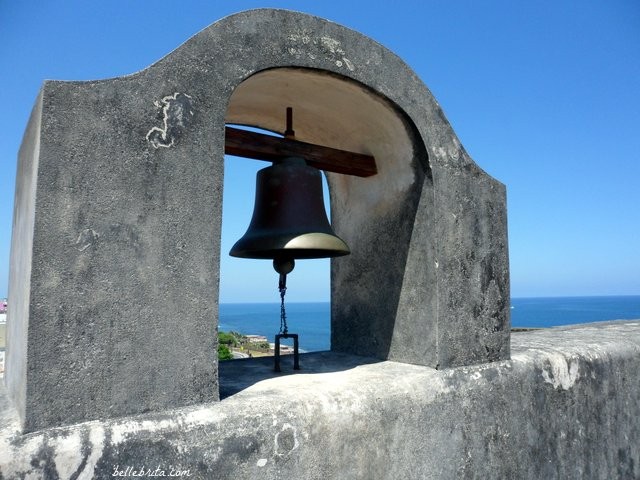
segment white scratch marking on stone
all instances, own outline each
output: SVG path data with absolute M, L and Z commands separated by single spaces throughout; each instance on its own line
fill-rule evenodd
M 83 458 L 77 453 L 81 451 L 82 443 L 81 434 L 77 431 L 75 432 L 70 432 L 69 435 L 58 437 L 51 441 L 50 446 L 53 448 L 55 468 L 60 478 L 70 478 L 73 473 L 77 471 Z
M 259 467 L 263 467 L 267 464 L 268 460 L 266 458 L 262 458 L 258 460 L 256 464 Z
M 25 440 L 23 444 L 19 447 L 11 444 L 9 435 L 5 435 L 6 431 L 2 431 L 2 435 L 0 435 L 0 465 L 3 467 L 1 471 L 5 478 L 19 478 L 24 472 L 24 465 L 28 464 L 31 459 L 31 452 L 36 452 L 44 446 L 42 437 L 34 436 Z M 38 479 L 42 477 L 38 472 L 28 471 L 24 478 L 31 478 Z M 35 468 L 37 466 L 31 465 Z
M 178 95 L 183 95 L 188 98 L 193 99 L 190 95 L 183 93 L 176 92 L 172 95 L 163 97 L 161 101 L 163 105 L 163 127 L 154 127 L 147 133 L 146 138 L 156 149 L 160 147 L 169 148 L 173 146 L 175 142 L 173 136 L 167 143 L 169 128 L 168 122 L 170 116 L 169 111 L 172 106 L 176 109 L 172 118 L 178 126 L 185 127 L 184 109 L 181 105 L 171 101 L 173 100 L 177 100 Z M 155 100 L 154 104 L 156 107 L 160 107 L 161 103 Z M 154 132 L 159 133 L 159 140 L 157 135 L 152 138 Z M 193 117 L 193 111 L 189 110 L 189 114 Z
M 337 54 L 344 55 L 345 51 L 341 47 L 339 41 L 327 36 L 323 36 L 320 40 L 322 45 L 327 49 L 333 54 Z
M 303 31 L 291 34 L 288 37 L 289 41 L 305 46 L 311 44 L 311 45 L 320 46 L 331 59 L 337 67 L 341 68 L 345 66 L 351 71 L 355 70 L 354 64 L 345 56 L 346 52 L 341 46 L 340 41 L 327 36 L 323 36 L 319 38 L 314 38 L 312 32 Z M 289 53 L 298 57 L 303 55 L 307 47 L 297 48 L 293 46 L 288 48 Z M 317 55 L 311 51 L 307 51 L 306 54 L 310 59 L 315 60 Z
M 75 243 L 77 250 L 81 252 L 85 250 L 93 244 L 99 237 L 98 233 L 92 229 L 87 228 L 83 230 L 79 233 L 78 237 Z
M 79 476 L 77 480 L 89 480 L 94 478 L 94 471 L 95 467 L 102 455 L 104 448 L 105 432 L 103 426 L 97 426 L 92 429 L 89 435 L 89 441 L 91 445 L 91 452 L 87 460 L 85 467 Z
M 212 416 L 211 412 L 205 408 L 201 408 L 178 415 L 170 419 L 154 420 L 130 420 L 111 426 L 111 441 L 113 445 L 117 445 L 123 442 L 131 435 L 141 431 L 148 432 L 156 432 L 166 430 L 174 429 L 178 427 L 184 428 L 190 426 L 195 426 L 209 424 L 215 420 Z
M 148 420 L 138 421 L 127 421 L 113 426 L 111 430 L 111 440 L 113 445 L 118 445 L 127 439 L 130 435 L 135 434 L 141 431 L 153 433 L 154 432 L 175 428 L 179 425 L 179 421 L 173 420 L 165 419 L 152 421 Z
M 528 363 L 530 362 L 530 358 L 526 355 L 522 354 L 512 354 L 511 359 L 512 362 L 524 363 Z
M 556 388 L 562 388 L 563 390 L 567 390 L 573 386 L 579 377 L 579 365 L 577 361 L 568 361 L 562 354 L 556 353 L 549 354 L 549 364 L 552 370 L 548 371 L 543 369 L 542 374 L 544 381 L 551 384 Z
M 355 69 L 354 65 L 353 64 L 350 60 L 345 57 L 342 58 L 342 59 L 347 67 L 350 71 L 354 71 Z
M 284 423 L 281 431 L 276 434 L 274 440 L 274 448 L 276 456 L 284 456 L 289 454 L 298 448 L 299 444 L 297 436 L 297 429 L 289 423 Z M 283 444 L 290 435 L 293 440 L 293 445 L 289 446 L 290 445 Z

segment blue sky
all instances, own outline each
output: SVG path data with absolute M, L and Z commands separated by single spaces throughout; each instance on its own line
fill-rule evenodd
M 482 168 L 507 185 L 512 297 L 539 296 L 640 294 L 640 3 L 634 0 L 512 2 L 508 1 L 321 1 L 133 1 L 129 0 L 44 2 L 0 0 L 0 148 L 0 297 L 6 296 L 17 153 L 28 117 L 39 89 L 44 79 L 83 80 L 113 77 L 138 71 L 161 58 L 207 25 L 228 14 L 256 7 L 288 8 L 322 16 L 372 37 L 402 57 L 430 88 L 468 152 Z M 221 301 L 277 301 L 276 276 L 267 262 L 227 258 L 228 249 L 245 230 L 254 200 L 237 194 L 239 184 L 253 184 L 255 170 L 266 164 L 244 159 L 228 159 L 226 172 L 221 275 Z M 299 262 L 289 281 L 289 301 L 327 301 L 329 288 L 328 260 Z

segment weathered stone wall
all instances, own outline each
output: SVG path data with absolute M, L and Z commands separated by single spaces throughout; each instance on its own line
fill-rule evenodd
M 332 261 L 332 350 L 441 368 L 509 358 L 509 291 L 505 187 L 481 171 L 465 152 L 430 92 L 402 60 L 366 36 L 324 20 L 299 13 L 267 9 L 239 13 L 209 26 L 159 62 L 134 75 L 96 82 L 45 82 L 26 132 L 19 160 L 10 278 L 6 388 L 18 409 L 25 431 L 200 403 L 218 399 L 216 341 L 225 122 L 237 122 L 279 131 L 286 106 L 294 107 L 296 138 L 375 155 L 380 173 L 363 181 L 329 175 L 336 232 L 352 243 L 353 255 Z
M 418 480 L 463 478 L 492 479 L 627 479 L 640 478 L 640 320 L 576 326 L 513 334 L 511 360 L 442 370 L 328 352 L 302 356 L 303 374 L 272 376 L 270 363 L 256 358 L 221 364 L 221 384 L 226 399 L 209 404 L 107 421 L 98 421 L 21 435 L 17 414 L 0 396 L 0 478 L 112 478 L 115 469 L 188 470 L 192 479 L 414 479 Z
M 137 93 L 133 79 L 82 83 L 46 82 L 21 148 L 9 295 L 7 362 L 7 388 L 20 407 L 26 430 L 71 423 L 90 418 L 116 416 L 217 399 L 217 362 L 214 320 L 217 316 L 218 263 L 220 236 L 222 166 L 206 154 L 217 142 L 209 139 L 203 148 L 198 142 L 183 144 L 181 149 L 155 148 L 145 137 L 158 125 L 163 126 L 163 109 Z

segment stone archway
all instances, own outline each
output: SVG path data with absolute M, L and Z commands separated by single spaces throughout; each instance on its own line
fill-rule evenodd
M 380 159 L 380 175 L 364 180 L 329 174 L 335 229 L 350 242 L 354 255 L 333 261 L 332 284 L 333 349 L 441 368 L 504 359 L 509 357 L 509 298 L 505 187 L 478 168 L 462 147 L 432 95 L 406 64 L 391 52 L 365 36 L 324 20 L 299 13 L 266 9 L 240 13 L 216 22 L 154 65 L 134 75 L 93 82 L 46 82 L 37 100 L 20 150 L 10 273 L 6 384 L 27 431 L 85 420 L 158 410 L 217 399 L 217 364 L 213 318 L 217 319 L 222 181 L 225 121 L 256 123 L 262 128 L 277 129 L 283 117 L 271 107 L 288 94 L 297 112 L 296 132 L 299 139 L 373 153 Z M 338 119 L 342 97 L 349 106 Z
M 433 362 L 428 357 L 436 352 L 423 342 L 432 326 L 427 322 L 416 322 L 415 316 L 409 321 L 417 328 L 424 328 L 419 346 L 410 341 L 416 334 L 394 336 L 396 322 L 401 323 L 407 317 L 397 310 L 407 307 L 400 304 L 400 292 L 419 199 L 424 187 L 432 191 L 425 195 L 428 200 L 433 198 L 431 175 L 425 148 L 414 127 L 398 108 L 363 85 L 336 73 L 312 69 L 281 67 L 258 72 L 240 84 L 231 96 L 226 118 L 228 123 L 248 125 L 274 131 L 282 130 L 284 106 L 294 106 L 296 138 L 306 142 L 372 155 L 377 159 L 378 175 L 365 178 L 328 173 L 332 202 L 332 218 L 338 234 L 354 246 L 351 257 L 333 260 L 332 296 L 332 348 L 339 351 L 422 364 Z M 434 221 L 433 202 L 423 201 L 427 221 Z M 432 277 L 424 284 L 435 286 L 434 269 L 427 269 L 426 274 Z M 424 247 L 434 255 L 433 235 L 423 239 L 431 245 Z M 424 315 L 433 319 L 436 309 L 425 308 Z M 435 292 L 425 290 L 425 295 L 435 296 Z M 434 262 L 424 257 L 424 262 Z

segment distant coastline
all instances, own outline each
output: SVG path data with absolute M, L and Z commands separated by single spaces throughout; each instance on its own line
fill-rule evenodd
M 513 328 L 543 328 L 555 326 L 611 320 L 640 319 L 640 295 L 621 295 L 616 296 L 566 297 L 516 297 L 511 299 L 511 322 Z M 220 330 L 232 330 L 247 334 L 264 335 L 271 343 L 279 328 L 279 303 L 220 303 Z M 290 332 L 300 333 L 300 348 L 307 351 L 329 350 L 330 346 L 330 302 L 321 302 L 297 303 L 293 302 L 286 305 Z

